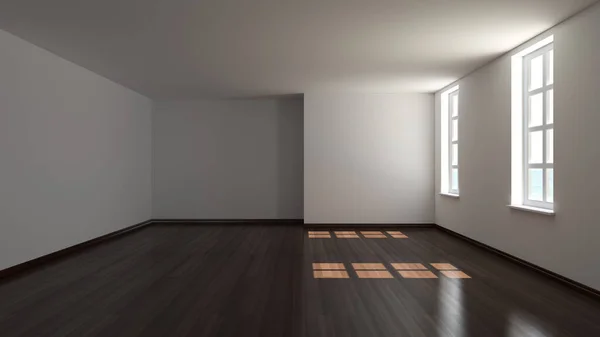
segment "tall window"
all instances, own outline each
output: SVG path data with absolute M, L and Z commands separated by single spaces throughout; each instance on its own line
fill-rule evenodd
M 453 196 L 458 196 L 459 192 L 459 169 L 458 150 L 459 139 L 458 135 L 459 121 L 459 87 L 455 86 L 445 91 L 441 95 L 441 171 L 441 193 Z
M 526 49 L 513 57 L 513 112 L 512 116 L 513 188 L 512 204 L 516 206 L 520 205 L 553 211 L 554 207 L 554 178 L 553 161 L 554 145 L 554 92 L 553 88 L 554 80 L 554 62 L 553 37 L 550 37 Z
M 524 56 L 524 91 L 523 95 L 524 99 L 524 148 L 524 205 L 553 209 L 553 129 L 554 125 L 553 110 L 553 43 Z
M 448 151 L 449 155 L 449 178 L 450 176 L 449 192 L 453 194 L 459 194 L 458 155 L 458 133 L 459 111 L 459 91 L 456 90 L 448 94 L 448 100 L 449 104 L 448 108 L 450 121 L 448 128 L 449 140 L 449 147 Z

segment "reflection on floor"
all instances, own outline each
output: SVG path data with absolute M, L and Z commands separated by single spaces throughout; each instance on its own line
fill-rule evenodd
M 348 274 L 343 263 L 313 263 L 313 272 L 314 278 L 349 278 Z
M 584 295 L 545 276 L 435 229 L 416 228 L 388 231 L 375 228 L 348 230 L 339 227 L 332 231 L 320 229 L 309 230 L 308 239 L 304 240 L 304 274 L 313 276 L 303 282 L 303 335 L 307 337 L 351 336 L 359 337 L 368 336 L 386 337 L 399 336 L 443 337 L 525 337 L 600 336 L 600 300 Z M 313 235 L 320 233 L 329 234 L 330 240 L 319 240 Z M 394 236 L 410 236 L 410 240 L 393 240 Z M 340 277 L 335 273 L 317 273 L 323 270 L 340 271 Z M 335 240 L 351 235 L 355 240 Z M 378 240 L 382 235 L 389 240 Z
M 342 239 L 357 239 L 360 237 L 355 233 L 357 232 L 349 231 L 335 231 L 335 234 L 337 238 Z
M 321 231 L 309 231 L 308 234 L 309 238 L 313 239 L 320 238 L 331 238 L 331 236 L 329 232 Z
M 429 278 L 439 278 L 435 274 L 428 270 L 423 264 L 419 263 L 392 263 L 392 267 L 404 278 L 426 279 Z
M 379 263 L 352 263 L 355 272 L 359 278 L 383 278 L 390 279 L 394 277 L 388 272 L 383 264 Z
M 390 263 L 393 269 L 403 278 L 423 279 L 438 278 L 434 273 L 430 271 L 421 263 Z M 393 279 L 394 277 L 382 263 L 351 263 L 352 266 L 358 278 L 374 278 Z M 314 278 L 343 278 L 345 279 L 350 278 L 343 263 L 313 263 L 313 274 Z M 472 278 L 449 263 L 431 263 L 432 266 L 439 271 L 446 277 L 455 279 L 460 278 L 467 279 Z
M 379 231 L 360 231 L 360 233 L 364 238 L 369 239 L 382 239 L 389 238 L 383 232 Z M 343 239 L 358 239 L 361 237 L 354 231 L 334 231 L 336 238 Z M 332 237 L 329 231 L 308 231 L 308 237 L 311 239 L 328 239 Z M 399 231 L 387 231 L 386 233 L 392 238 L 401 239 L 405 239 L 409 237 Z

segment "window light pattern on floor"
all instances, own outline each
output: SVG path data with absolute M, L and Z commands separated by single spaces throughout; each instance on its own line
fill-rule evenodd
M 422 279 L 427 278 L 437 278 L 437 276 L 426 268 L 423 264 L 419 263 L 391 263 L 392 267 L 398 272 L 398 274 L 404 278 L 418 278 Z
M 382 232 L 378 231 L 361 231 L 361 234 L 366 238 L 387 238 Z
M 438 279 L 437 275 L 422 263 L 410 263 L 390 263 L 392 268 L 401 278 L 408 279 Z M 351 263 L 353 269 L 359 279 L 394 279 L 393 275 L 383 263 Z M 350 278 L 344 263 L 334 262 L 336 263 L 312 263 L 314 278 L 323 279 L 343 278 L 346 279 Z M 454 279 L 470 279 L 471 277 L 450 263 L 430 263 L 434 271 L 436 270 L 440 272 L 443 277 Z
M 340 279 L 338 278 L 346 279 L 350 278 L 343 263 L 313 263 L 313 277 L 321 279 Z
M 334 233 L 337 238 L 352 239 L 357 239 L 360 237 L 353 231 L 335 231 Z
M 405 239 L 409 237 L 399 231 L 387 231 L 387 236 L 384 232 L 378 231 L 360 231 L 362 238 L 369 239 L 386 239 L 386 238 Z M 335 238 L 342 239 L 359 239 L 361 238 L 356 231 L 334 231 Z M 309 239 L 328 239 L 332 238 L 331 232 L 327 231 L 315 231 L 309 230 L 308 235 Z
M 372 278 L 381 279 L 388 279 L 393 278 L 392 274 L 390 273 L 382 263 L 351 263 L 356 273 L 359 278 L 365 278 L 374 279 Z
M 388 234 L 394 238 L 400 239 L 404 239 L 409 238 L 406 235 L 399 231 L 387 231 Z
M 329 232 L 327 231 L 308 231 L 308 234 L 309 238 L 318 239 L 332 238 Z
M 443 270 L 457 270 L 457 268 L 451 264 L 449 263 L 431 263 L 431 266 L 438 270 L 442 271 Z
M 449 278 L 456 279 L 470 279 L 471 277 L 465 273 L 461 271 L 458 270 L 454 271 L 449 270 L 445 270 L 440 272 L 445 276 Z
M 431 263 L 432 266 L 436 269 L 440 271 L 445 276 L 449 278 L 456 279 L 467 279 L 471 278 L 470 276 L 463 272 L 459 270 L 453 265 L 449 263 Z

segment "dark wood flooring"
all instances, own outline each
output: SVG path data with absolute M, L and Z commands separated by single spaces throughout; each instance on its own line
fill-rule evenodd
M 33 336 L 53 337 L 62 336 L 286 336 L 361 336 L 474 336 L 478 337 L 511 336 L 600 336 L 600 300 L 583 295 L 555 281 L 435 229 L 401 229 L 409 239 L 308 239 L 305 229 L 295 225 L 153 225 L 124 237 L 105 243 L 17 278 L 0 283 L 0 337 Z M 394 273 L 394 279 L 359 279 L 350 266 L 355 262 L 384 263 L 390 272 L 392 262 L 421 263 L 449 262 L 469 275 L 472 279 L 451 279 L 441 276 L 437 279 L 405 279 Z M 312 266 L 316 262 L 343 262 L 350 275 L 349 279 L 313 279 Z

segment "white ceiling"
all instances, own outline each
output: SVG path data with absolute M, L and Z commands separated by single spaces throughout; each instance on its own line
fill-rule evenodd
M 429 92 L 437 90 L 591 4 L 597 0 L 51 0 L 1 0 L 0 5 L 0 28 L 7 31 L 152 98 L 180 98 L 257 96 L 298 93 L 321 90 L 338 90 L 378 92 L 412 91 Z

